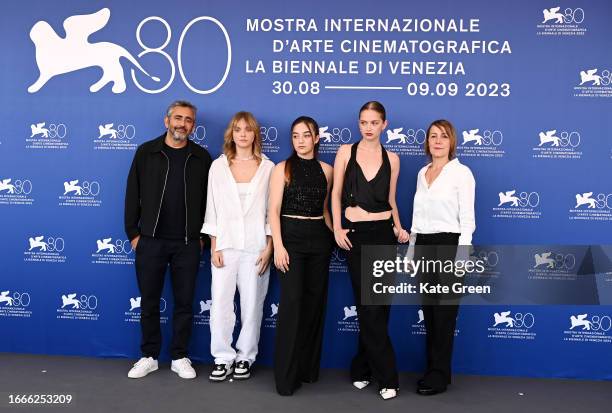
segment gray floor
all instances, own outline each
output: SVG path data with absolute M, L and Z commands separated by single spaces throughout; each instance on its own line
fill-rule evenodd
M 371 386 L 359 392 L 348 383 L 347 372 L 339 370 L 324 370 L 318 383 L 303 386 L 293 397 L 280 397 L 275 392 L 271 368 L 258 367 L 250 380 L 241 382 L 210 383 L 207 379 L 209 365 L 196 365 L 199 377 L 193 380 L 182 380 L 170 371 L 167 362 L 161 365 L 160 370 L 140 380 L 127 379 L 126 375 L 132 361 L 121 359 L 104 359 L 73 357 L 43 356 L 0 353 L 0 412 L 54 411 L 90 413 L 97 412 L 157 412 L 174 413 L 207 412 L 223 413 L 322 412 L 336 413 L 349 412 L 477 412 L 497 413 L 514 412 L 612 412 L 612 382 L 468 376 L 457 376 L 454 384 L 446 393 L 431 397 L 418 396 L 414 392 L 414 382 L 418 376 L 411 374 L 402 374 L 400 378 L 402 385 L 399 397 L 393 400 L 383 401 Z M 73 398 L 71 405 L 9 405 L 10 394 L 71 394 Z

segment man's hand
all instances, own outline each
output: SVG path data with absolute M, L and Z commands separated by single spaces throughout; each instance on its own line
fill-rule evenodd
M 131 245 L 133 250 L 136 251 L 137 247 L 140 237 L 140 235 L 138 235 L 130 241 Z

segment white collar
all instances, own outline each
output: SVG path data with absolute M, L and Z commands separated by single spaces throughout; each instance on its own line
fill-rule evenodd
M 453 158 L 443 166 L 441 172 L 447 168 L 452 169 L 456 167 L 457 166 L 461 165 L 458 158 Z M 423 174 L 432 164 L 432 162 L 429 162 L 422 170 Z

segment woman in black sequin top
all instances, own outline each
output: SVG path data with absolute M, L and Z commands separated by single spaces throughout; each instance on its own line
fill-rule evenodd
M 316 159 L 319 142 L 319 129 L 315 120 L 303 115 L 294 121 L 291 128 L 293 152 L 289 158 L 276 166 L 271 174 L 268 216 L 273 235 L 274 259 L 280 284 L 280 302 L 278 308 L 274 370 L 277 392 L 282 395 L 290 395 L 305 382 L 311 383 L 318 379 L 325 314 L 330 260 L 334 244 L 331 219 L 327 204 L 333 173 L 331 166 Z

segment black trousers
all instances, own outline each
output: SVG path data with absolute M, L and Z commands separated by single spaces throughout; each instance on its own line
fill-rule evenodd
M 289 271 L 285 273 L 277 271 L 280 284 L 280 299 L 277 320 L 274 372 L 277 392 L 282 395 L 290 395 L 304 382 L 313 382 L 318 379 L 328 290 L 329 266 L 334 243 L 333 234 L 322 220 L 312 220 L 281 217 L 281 231 L 283 243 L 289 254 Z
M 173 361 L 187 356 L 187 351 L 192 328 L 193 310 L 192 308 L 201 252 L 199 240 L 189 240 L 187 246 L 183 240 L 168 240 L 141 236 L 137 246 L 135 263 L 138 283 L 141 296 L 141 317 L 140 321 L 142 334 L 141 345 L 141 350 L 143 357 L 149 357 L 158 358 L 161 350 L 160 305 L 166 269 L 170 266 L 174 302 L 173 321 L 173 335 L 171 347 L 171 354 Z
M 358 350 L 352 361 L 350 373 L 352 381 L 366 381 L 374 380 L 378 381 L 379 389 L 386 388 L 399 388 L 398 376 L 395 355 L 390 337 L 388 333 L 388 325 L 391 305 L 362 305 L 361 295 L 362 285 L 362 271 L 369 271 L 361 268 L 362 246 L 373 245 L 396 245 L 396 238 L 393 232 L 393 223 L 390 219 L 377 221 L 355 222 L 346 221 L 345 226 L 349 230 L 348 237 L 353 247 L 346 254 L 358 314 L 359 332 Z
M 426 331 L 426 341 L 427 367 L 423 378 L 426 385 L 438 389 L 444 388 L 451 383 L 451 370 L 454 335 L 459 306 L 459 299 L 451 294 L 443 295 L 432 295 L 423 295 L 423 312 Z M 415 250 L 415 258 L 424 258 L 430 260 L 454 260 L 457 249 L 459 234 L 453 233 L 437 233 L 433 234 L 417 234 Z M 450 285 L 453 281 L 454 276 L 431 271 L 420 275 L 421 281 Z

